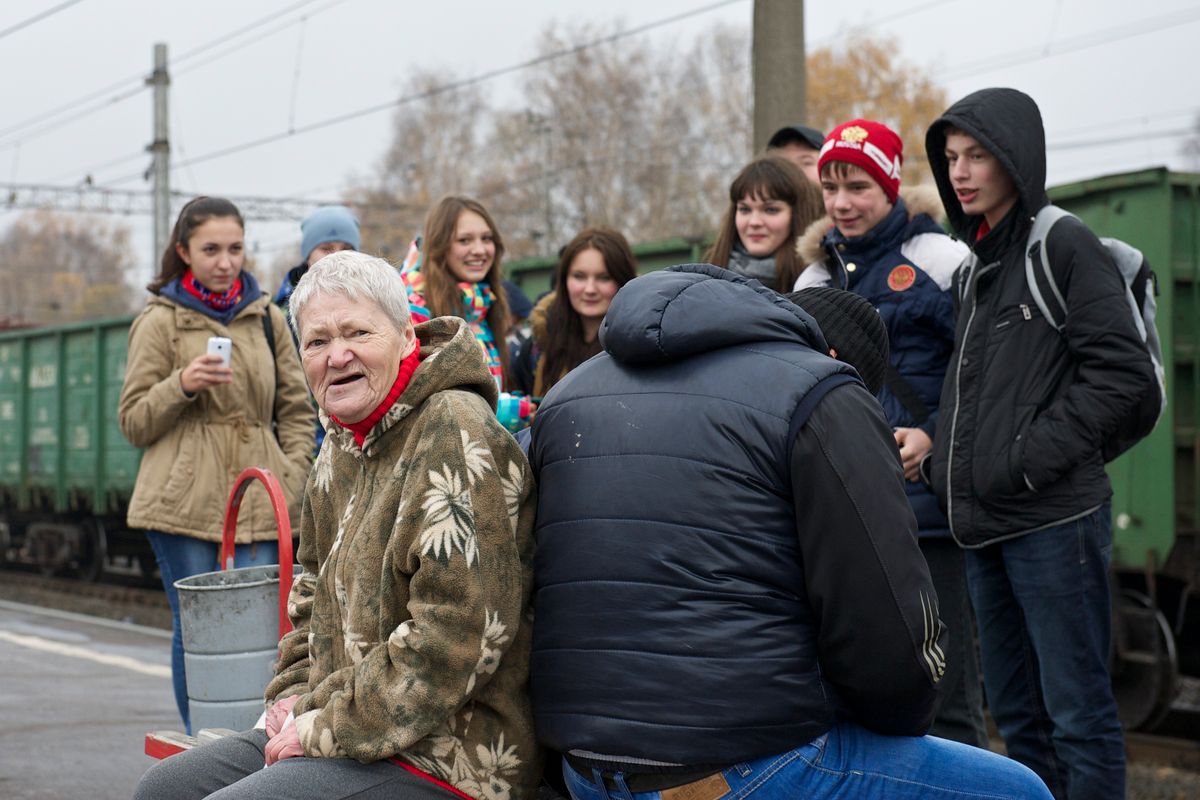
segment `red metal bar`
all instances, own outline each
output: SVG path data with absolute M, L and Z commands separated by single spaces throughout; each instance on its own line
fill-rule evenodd
M 144 751 L 147 756 L 160 760 L 184 751 L 190 749 L 190 745 L 179 740 L 189 738 L 173 732 L 155 731 L 146 734 L 144 742 Z
M 253 480 L 257 479 L 263 483 L 269 497 L 277 524 L 280 574 L 279 585 L 279 632 L 280 638 L 293 629 L 287 611 L 287 599 L 293 583 L 293 551 L 291 525 L 283 489 L 277 478 L 266 468 L 248 467 L 238 475 L 230 494 L 225 513 L 220 561 L 221 569 L 231 569 L 234 563 L 235 537 L 238 516 L 243 496 Z

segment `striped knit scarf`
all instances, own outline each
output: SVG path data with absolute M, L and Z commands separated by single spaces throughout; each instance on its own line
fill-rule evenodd
M 240 277 L 236 278 L 230 288 L 224 293 L 215 292 L 205 287 L 196 280 L 190 268 L 185 271 L 181 281 L 182 288 L 188 293 L 209 307 L 217 311 L 225 311 L 231 308 L 241 300 L 242 290 L 242 283 Z
M 487 281 L 477 283 L 463 282 L 457 283 L 463 298 L 463 309 L 460 315 L 468 324 L 484 352 L 489 370 L 498 386 L 502 385 L 503 367 L 493 333 L 486 317 L 496 297 Z M 413 324 L 427 321 L 432 318 L 425 295 L 424 278 L 421 271 L 422 262 L 418 239 L 412 245 L 401 269 L 401 276 L 405 283 Z

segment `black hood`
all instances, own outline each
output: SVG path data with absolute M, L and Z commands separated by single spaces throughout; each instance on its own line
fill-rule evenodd
M 685 264 L 641 276 L 623 286 L 615 296 L 601 326 L 599 337 L 605 350 L 617 361 L 630 364 L 667 362 L 731 346 L 770 341 L 794 342 L 827 354 L 829 348 L 816 322 L 806 312 L 755 281 L 710 264 Z
M 1013 180 L 1021 196 L 1016 207 L 1021 217 L 1029 218 L 1048 203 L 1045 187 L 1046 175 L 1045 136 L 1039 109 L 1033 99 L 1018 90 L 1005 88 L 991 88 L 975 91 L 954 104 L 930 126 L 926 136 L 926 149 L 932 171 L 949 220 L 960 237 L 971 243 L 982 216 L 965 214 L 950 182 L 945 154 L 946 126 L 952 126 L 973 137 L 998 159 Z

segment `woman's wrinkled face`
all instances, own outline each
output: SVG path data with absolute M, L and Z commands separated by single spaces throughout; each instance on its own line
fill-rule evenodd
M 759 198 L 747 195 L 738 202 L 735 209 L 735 225 L 740 241 L 748 254 L 757 258 L 765 258 L 771 256 L 788 241 L 791 226 L 792 212 L 791 207 L 784 201 L 771 198 Z
M 310 299 L 301 312 L 300 346 L 302 363 L 310 387 L 321 409 L 344 423 L 354 423 L 365 419 L 383 402 L 397 378 L 400 362 L 415 347 L 415 333 L 410 323 L 401 332 L 378 304 L 367 300 L 352 301 L 344 295 L 322 293 Z
M 182 260 L 190 267 L 195 278 L 201 285 L 213 292 L 223 293 L 229 290 L 240 273 L 245 261 L 243 228 L 235 217 L 213 217 L 193 229 L 186 245 L 175 243 L 176 251 Z
M 495 259 L 495 247 L 493 231 L 479 214 L 465 209 L 460 214 L 457 221 L 454 235 L 446 257 L 447 267 L 457 280 L 466 282 L 475 283 L 485 280 Z
M 567 271 L 566 284 L 570 305 L 575 312 L 585 319 L 598 319 L 604 317 L 618 288 L 616 281 L 609 275 L 602 254 L 594 248 L 588 248 L 578 253 L 571 262 Z

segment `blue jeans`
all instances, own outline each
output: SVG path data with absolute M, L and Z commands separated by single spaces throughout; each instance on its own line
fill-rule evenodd
M 1125 786 L 1125 759 L 1122 735 L 1108 669 L 1111 617 L 1108 569 L 1112 546 L 1110 505 L 1106 505 L 1080 519 L 966 553 L 968 582 L 979 628 L 985 688 L 989 707 L 1010 756 L 1035 770 L 1057 798 L 1124 798 Z
M 879 735 L 845 721 L 813 741 L 794 750 L 730 767 L 721 774 L 729 789 L 718 797 L 732 800 L 752 797 L 756 800 L 794 800 L 798 798 L 818 798 L 868 800 L 1049 800 L 1050 795 L 1042 781 L 1026 767 L 983 749 L 933 737 L 892 737 Z M 621 772 L 611 777 L 616 788 L 608 788 L 598 774 L 585 777 L 564 762 L 564 779 L 574 800 L 660 800 L 661 791 L 630 793 Z M 715 797 L 707 791 L 700 797 Z
M 191 733 L 178 599 L 178 593 L 174 586 L 175 581 L 195 575 L 215 571 L 219 568 L 218 562 L 220 543 L 200 540 L 189 536 L 147 531 L 148 538 L 155 555 L 172 614 L 173 633 L 172 642 L 172 675 L 175 698 L 186 732 Z M 262 566 L 278 564 L 278 546 L 276 542 L 260 542 L 253 544 L 240 544 L 235 546 L 234 567 Z

